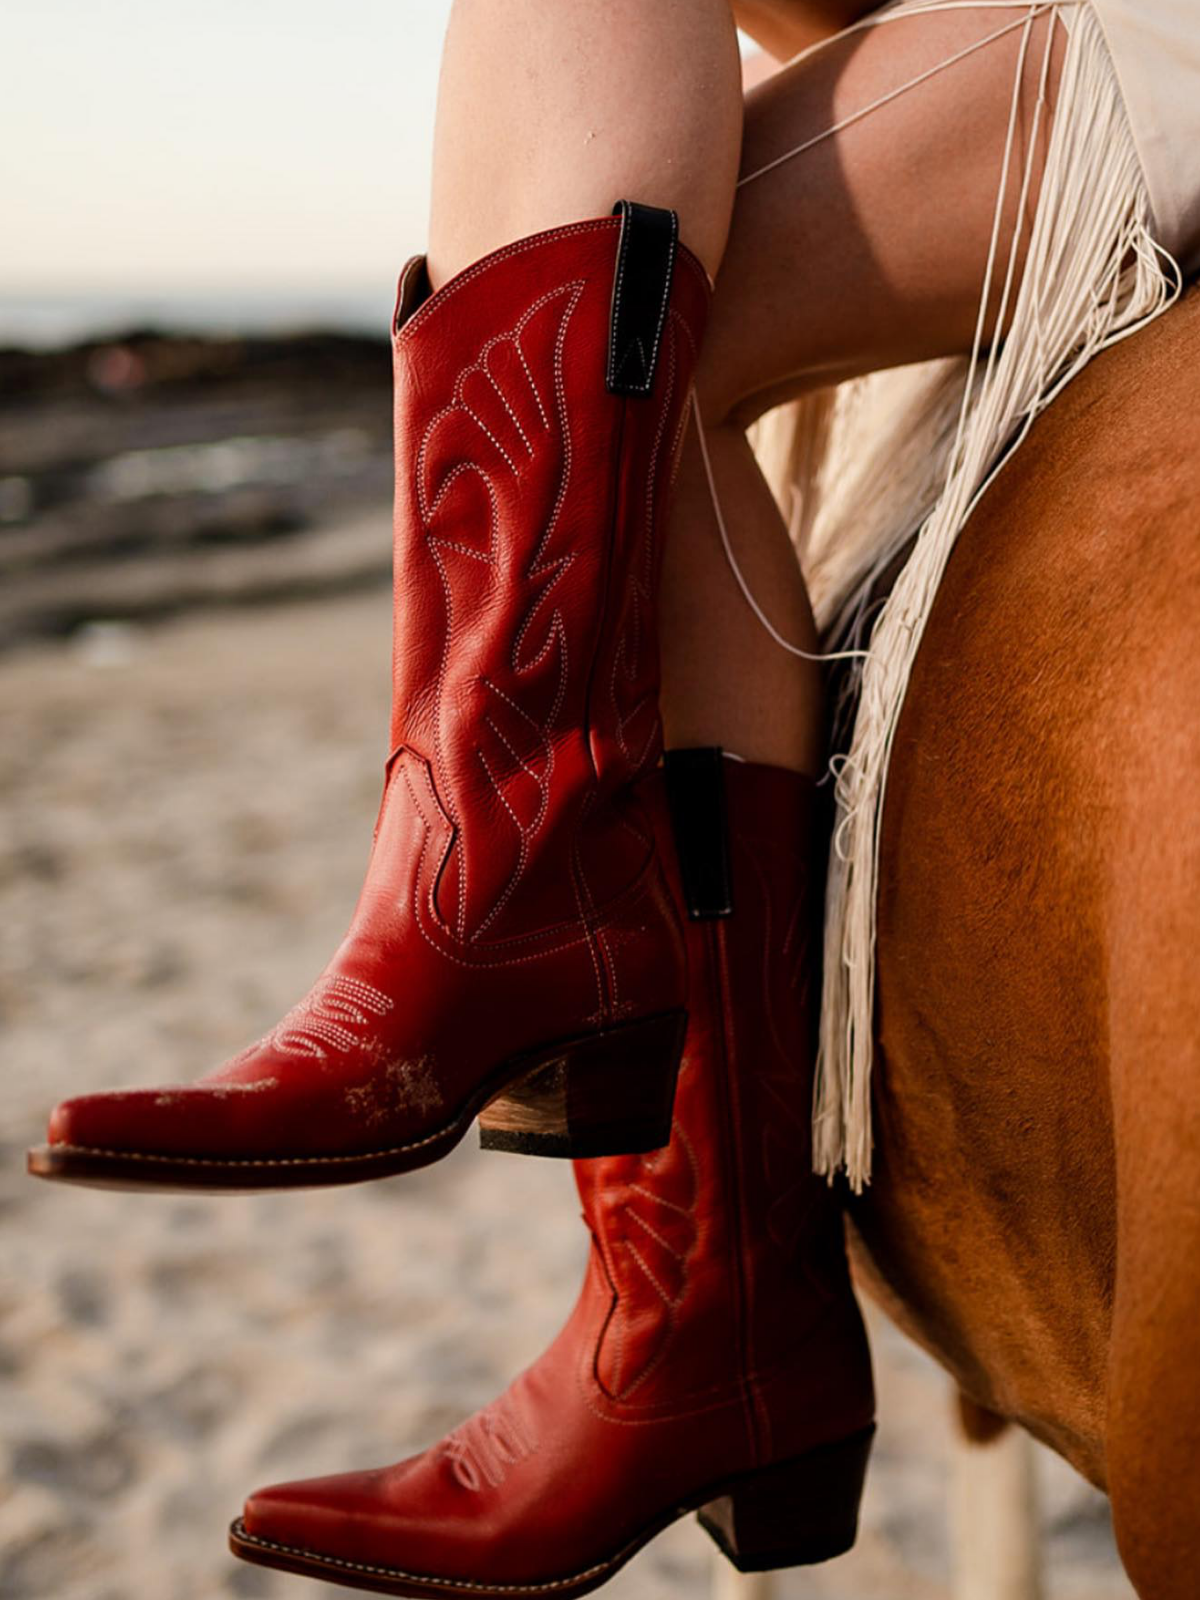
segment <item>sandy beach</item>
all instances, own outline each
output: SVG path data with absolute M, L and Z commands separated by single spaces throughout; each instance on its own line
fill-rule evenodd
M 318 972 L 345 927 L 363 869 L 380 785 L 388 690 L 389 596 L 375 591 L 308 604 L 199 613 L 159 623 L 91 625 L 64 641 L 30 645 L 0 660 L 0 990 L 5 1092 L 0 1210 L 0 1590 L 6 1600 L 215 1600 L 219 1597 L 326 1597 L 345 1592 L 237 1564 L 224 1550 L 225 1528 L 249 1488 L 269 1480 L 387 1462 L 428 1444 L 492 1396 L 543 1346 L 571 1304 L 586 1244 L 568 1166 L 464 1149 L 429 1172 L 355 1188 L 259 1197 L 150 1197 L 51 1187 L 24 1177 L 23 1148 L 41 1137 L 47 1107 L 65 1092 L 194 1076 L 271 1026 Z M 951 1560 L 947 1518 L 952 1407 L 948 1380 L 878 1317 L 873 1318 L 882 1421 L 859 1547 L 845 1559 L 780 1579 L 779 1600 L 950 1600 Z M 1050 1600 L 1131 1600 L 1112 1545 L 1105 1502 L 1056 1459 L 1038 1455 Z M 688 1519 L 653 1544 L 606 1590 L 613 1600 L 680 1600 L 708 1593 L 713 1547 Z

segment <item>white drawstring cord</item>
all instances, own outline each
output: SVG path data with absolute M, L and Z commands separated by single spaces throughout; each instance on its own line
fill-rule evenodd
M 821 662 L 865 656 L 867 652 L 861 650 L 821 653 L 808 652 L 783 637 L 768 618 L 750 588 L 734 555 L 716 487 L 706 437 L 706 433 L 695 390 L 692 390 L 691 401 L 694 421 L 713 511 L 720 540 L 727 564 L 746 602 L 760 623 L 775 643 L 791 655 L 808 661 Z

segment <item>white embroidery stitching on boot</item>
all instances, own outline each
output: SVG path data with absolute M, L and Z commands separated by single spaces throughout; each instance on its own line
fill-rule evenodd
M 506 1394 L 463 1424 L 445 1439 L 443 1448 L 456 1481 L 467 1490 L 478 1491 L 485 1485 L 499 1487 L 511 1467 L 534 1454 L 538 1442 L 528 1419 L 512 1394 Z

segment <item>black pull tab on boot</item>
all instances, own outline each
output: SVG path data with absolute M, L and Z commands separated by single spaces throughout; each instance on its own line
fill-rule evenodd
M 723 751 L 718 746 L 668 749 L 663 760 L 664 777 L 687 913 L 693 921 L 731 916 L 733 903 Z
M 678 238 L 678 217 L 673 211 L 622 200 L 614 207 L 613 214 L 621 216 L 621 230 L 613 286 L 606 382 L 608 393 L 627 396 L 647 396 L 652 390 L 663 325 L 666 316 Z

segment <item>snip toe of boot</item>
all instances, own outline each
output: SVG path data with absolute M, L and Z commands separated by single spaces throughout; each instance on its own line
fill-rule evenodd
M 254 1121 L 247 1111 L 258 1113 L 264 1108 L 243 1106 L 228 1086 L 199 1084 L 110 1091 L 75 1097 L 59 1103 L 50 1114 L 46 1144 L 29 1151 L 28 1170 L 35 1176 L 105 1187 L 203 1187 L 211 1168 L 219 1168 L 227 1159 L 234 1176 L 242 1149 L 264 1145 L 260 1116 Z
M 216 1092 L 200 1084 L 106 1091 L 65 1100 L 55 1107 L 49 1120 L 48 1139 L 49 1145 L 101 1152 L 189 1153 L 200 1143 L 228 1140 L 232 1120 Z
M 256 1491 L 246 1500 L 242 1516 L 232 1527 L 231 1538 L 235 1552 L 250 1559 L 278 1554 L 350 1567 L 378 1565 L 380 1558 L 379 1540 L 383 1472 L 361 1471 L 271 1485 Z
M 96 1150 L 136 1148 L 137 1135 L 148 1119 L 154 1120 L 154 1100 L 159 1091 L 131 1090 L 74 1097 L 58 1104 L 50 1115 L 47 1138 L 50 1145 Z
M 241 1522 L 246 1534 L 255 1539 L 298 1547 L 323 1548 L 327 1542 L 321 1537 L 330 1524 L 345 1515 L 356 1496 L 347 1493 L 342 1477 L 333 1476 L 270 1485 L 254 1491 L 245 1502 Z
M 194 1137 L 194 1118 L 188 1119 L 173 1090 L 149 1089 L 104 1092 L 72 1098 L 57 1104 L 49 1118 L 46 1143 L 28 1151 L 28 1171 L 38 1177 L 116 1188 L 139 1188 L 173 1152 L 186 1152 Z
M 75 1136 L 73 1112 L 74 1102 L 66 1101 L 56 1106 L 51 1113 L 48 1124 L 47 1140 L 50 1145 L 67 1145 L 80 1142 Z

